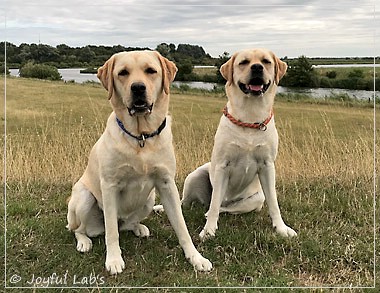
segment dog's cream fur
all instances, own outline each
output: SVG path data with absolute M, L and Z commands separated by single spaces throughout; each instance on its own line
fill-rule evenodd
M 153 208 L 156 190 L 159 194 L 168 216 L 186 256 L 196 270 L 210 271 L 213 265 L 197 251 L 189 235 L 181 210 L 179 195 L 174 180 L 176 166 L 172 138 L 170 119 L 168 115 L 169 95 L 169 83 L 174 80 L 177 69 L 173 63 L 154 51 L 139 51 L 137 52 L 124 52 L 113 55 L 98 71 L 98 77 L 108 92 L 113 111 L 108 119 L 105 131 L 91 150 L 87 167 L 83 175 L 74 186 L 68 206 L 68 228 L 74 232 L 77 240 L 77 251 L 86 252 L 91 249 L 92 243 L 90 238 L 105 232 L 106 252 L 105 268 L 112 274 L 121 273 L 125 265 L 119 245 L 119 230 L 132 230 L 136 236 L 149 237 L 149 229 L 139 222 L 149 215 Z M 144 147 L 140 147 L 137 140 L 123 132 L 115 120 L 117 116 L 127 130 L 137 136 L 143 133 L 152 133 L 157 130 L 166 117 L 166 126 L 160 134 L 146 140 Z M 138 92 L 145 100 L 141 112 L 130 111 L 134 107 L 133 83 L 145 86 L 144 93 L 141 87 Z
M 278 136 L 273 117 L 269 122 L 266 131 L 242 127 L 234 124 L 226 117 L 222 115 L 215 137 L 214 147 L 212 153 L 211 161 L 200 167 L 190 174 L 185 181 L 182 204 L 187 205 L 196 199 L 209 206 L 206 223 L 200 234 L 200 239 L 206 239 L 215 235 L 220 212 L 243 213 L 255 210 L 260 211 L 266 198 L 273 225 L 278 233 L 283 236 L 296 236 L 296 232 L 285 224 L 281 216 L 277 200 L 275 185 L 275 161 L 278 145 Z M 263 49 L 253 49 L 236 52 L 220 69 L 222 75 L 227 80 L 226 91 L 228 99 L 227 108 L 229 113 L 237 120 L 244 122 L 263 122 L 269 117 L 272 110 L 278 82 L 286 72 L 287 65 L 283 62 L 270 51 Z M 257 86 L 257 75 L 262 83 Z M 258 67 L 260 72 L 255 72 Z M 256 92 L 249 90 L 254 88 Z M 258 90 L 261 86 L 262 90 Z

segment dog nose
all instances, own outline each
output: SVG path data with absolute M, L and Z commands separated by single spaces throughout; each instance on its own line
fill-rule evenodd
M 257 73 L 263 72 L 263 66 L 261 64 L 255 63 L 257 64 L 253 64 L 251 67 L 251 71 L 254 72 L 259 72 Z
M 143 95 L 145 93 L 146 89 L 146 87 L 144 83 L 140 82 L 136 82 L 131 85 L 131 90 L 134 95 Z

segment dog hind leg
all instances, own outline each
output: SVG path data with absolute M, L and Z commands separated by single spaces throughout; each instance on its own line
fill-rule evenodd
M 265 196 L 261 190 L 247 197 L 233 202 L 226 205 L 222 205 L 220 209 L 220 213 L 225 212 L 227 212 L 233 214 L 238 214 L 247 213 L 253 211 L 259 212 L 262 208 L 265 200 Z
M 219 212 L 227 212 L 233 214 L 238 214 L 245 213 L 253 211 L 259 212 L 262 208 L 265 200 L 264 194 L 260 184 L 258 176 L 255 176 L 254 180 L 251 183 L 246 189 L 242 192 L 240 197 L 232 201 L 228 202 L 223 202 Z
M 102 219 L 102 213 L 97 205 L 95 197 L 92 194 L 79 180 L 74 186 L 72 192 L 68 207 L 67 221 L 68 221 L 67 229 L 74 231 L 77 242 L 77 250 L 81 252 L 86 252 L 90 250 L 92 246 L 92 240 L 87 236 L 95 236 L 104 232 L 104 225 Z
M 183 194 L 181 204 L 185 207 L 189 206 L 193 201 L 197 200 L 207 207 L 209 207 L 211 201 L 212 187 L 209 175 L 210 162 L 209 162 L 199 167 L 187 176 L 184 183 Z
M 212 188 L 211 182 L 209 176 L 209 169 L 210 163 L 206 163 L 195 170 L 188 175 L 185 180 L 184 183 L 181 205 L 184 207 L 189 207 L 194 201 L 198 200 L 202 204 L 208 208 L 210 204 L 211 200 Z M 154 211 L 159 213 L 164 212 L 163 205 L 155 205 L 153 208 Z

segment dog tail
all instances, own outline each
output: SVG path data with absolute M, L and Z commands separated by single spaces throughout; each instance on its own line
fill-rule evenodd
M 210 162 L 209 162 L 199 167 L 194 171 L 187 176 L 184 183 L 183 194 L 181 203 L 185 207 L 189 206 L 193 202 L 196 200 L 200 201 L 202 204 L 208 207 L 210 205 L 212 190 L 212 185 L 210 179 L 209 172 Z

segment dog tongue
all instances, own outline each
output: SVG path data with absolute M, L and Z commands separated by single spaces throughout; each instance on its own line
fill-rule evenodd
M 252 91 L 258 91 L 262 90 L 263 86 L 261 85 L 249 85 L 249 89 Z

